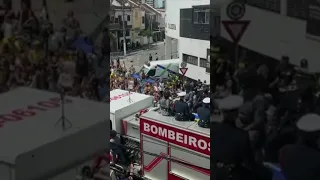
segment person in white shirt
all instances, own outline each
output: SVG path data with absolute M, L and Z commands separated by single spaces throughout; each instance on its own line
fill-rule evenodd
M 12 19 L 8 18 L 6 18 L 2 26 L 2 29 L 4 36 L 5 39 L 11 39 L 13 36 L 13 31 L 14 27 L 13 24 Z

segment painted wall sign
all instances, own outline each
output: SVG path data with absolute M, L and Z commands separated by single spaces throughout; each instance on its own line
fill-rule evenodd
M 166 27 L 169 29 L 176 30 L 176 26 L 177 25 L 173 24 L 166 23 Z
M 51 109 L 55 109 L 59 107 L 60 107 L 61 102 L 59 97 L 55 97 L 57 98 L 50 98 L 50 99 L 38 102 L 37 103 L 28 105 L 24 108 L 15 109 L 8 113 L 4 114 L 0 114 L 0 128 L 4 126 L 5 123 L 10 122 L 16 122 L 25 120 L 27 118 L 33 117 L 37 115 L 37 114 L 41 112 L 50 111 Z M 68 99 L 66 99 L 65 102 L 65 104 L 72 103 L 72 100 Z

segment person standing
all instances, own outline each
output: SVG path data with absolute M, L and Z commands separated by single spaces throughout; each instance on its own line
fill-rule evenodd
M 98 64 L 101 68 L 102 66 L 103 61 L 109 62 L 110 60 L 110 39 L 109 30 L 110 29 L 106 28 L 103 31 L 103 35 L 101 45 L 102 49 L 101 47 L 102 58 L 101 56 Z
M 214 122 L 211 126 L 211 133 L 210 131 L 211 139 L 211 155 L 210 159 L 211 163 L 211 179 L 216 180 L 249 180 L 253 179 L 251 171 L 255 163 L 248 132 L 236 127 L 235 122 L 238 116 L 238 110 L 243 104 L 243 98 L 239 96 L 232 95 L 225 98 L 220 101 L 218 105 L 223 114 L 223 118 L 221 123 Z
M 316 114 L 307 114 L 300 118 L 296 124 L 300 135 L 300 139 L 298 143 L 284 146 L 280 151 L 280 164 L 281 168 L 286 180 L 304 180 L 302 179 L 311 180 L 320 180 L 320 153 L 319 149 L 320 135 L 320 116 Z

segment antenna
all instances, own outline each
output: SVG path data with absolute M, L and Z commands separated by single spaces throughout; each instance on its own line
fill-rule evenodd
M 129 97 L 128 95 L 129 99 L 128 100 L 130 103 L 133 102 L 131 98 L 131 91 L 134 87 L 134 82 L 131 78 L 128 82 L 128 83 Z
M 65 115 L 65 105 L 64 107 L 65 101 L 65 93 L 63 89 L 60 93 L 61 109 L 61 115 L 57 122 L 56 121 L 55 127 L 60 123 L 61 123 L 63 131 L 64 131 L 71 128 L 72 126 L 72 124 Z
M 67 90 L 70 90 L 73 84 L 72 77 L 71 79 L 70 75 L 66 74 L 62 73 L 59 78 L 58 83 L 59 84 L 61 89 L 60 90 L 61 111 L 61 116 L 55 124 L 54 126 L 56 127 L 59 123 L 61 123 L 63 131 L 64 131 L 71 128 L 72 126 L 72 124 L 65 115 L 65 95 Z

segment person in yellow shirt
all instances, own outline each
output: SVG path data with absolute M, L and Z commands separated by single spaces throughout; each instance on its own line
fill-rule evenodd
M 29 51 L 28 58 L 30 63 L 33 64 L 39 64 L 41 60 L 41 55 L 39 47 L 40 49 L 40 43 L 39 41 L 35 41 L 32 45 Z

